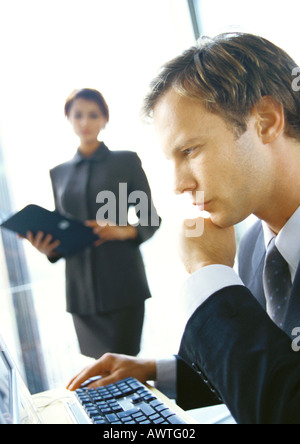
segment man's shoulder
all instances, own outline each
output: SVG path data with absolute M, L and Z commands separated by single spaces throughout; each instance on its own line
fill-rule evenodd
M 258 220 L 252 224 L 250 228 L 246 231 L 241 240 L 240 245 L 240 251 L 251 248 L 254 249 L 255 244 L 258 238 L 262 233 L 263 231 L 262 224 L 261 220 Z

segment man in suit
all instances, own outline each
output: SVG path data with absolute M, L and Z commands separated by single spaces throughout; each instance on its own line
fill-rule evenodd
M 188 50 L 182 55 L 166 64 L 152 84 L 151 90 L 145 101 L 145 113 L 152 116 L 165 154 L 175 165 L 175 189 L 177 193 L 190 193 L 194 204 L 209 213 L 210 219 L 193 221 L 204 224 L 203 235 L 190 238 L 188 225 L 184 225 L 181 237 L 181 257 L 190 275 L 187 284 L 185 302 L 187 322 L 174 372 L 177 382 L 177 401 L 185 409 L 225 402 L 238 423 L 298 423 L 300 419 L 300 356 L 292 345 L 295 329 L 300 326 L 300 238 L 300 96 L 293 86 L 293 74 L 297 65 L 285 52 L 265 39 L 251 35 L 238 33 L 216 37 Z M 102 385 L 130 374 L 144 380 L 162 378 L 163 364 L 154 360 L 142 360 L 116 355 L 106 355 L 75 378 L 69 386 L 72 390 L 85 379 L 95 374 L 109 374 L 98 383 Z M 240 277 L 233 268 L 236 251 L 234 226 L 250 215 L 255 214 L 260 221 L 254 225 L 241 243 L 239 255 Z M 198 202 L 196 193 L 204 190 L 204 202 Z

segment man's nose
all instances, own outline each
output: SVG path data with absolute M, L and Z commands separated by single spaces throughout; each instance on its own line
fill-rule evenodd
M 174 190 L 175 194 L 182 194 L 186 192 L 191 192 L 197 189 L 197 183 L 190 171 L 186 169 L 175 168 L 174 186 Z

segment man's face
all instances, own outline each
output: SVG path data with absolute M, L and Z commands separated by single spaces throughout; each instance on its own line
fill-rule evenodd
M 197 191 L 204 191 L 204 205 L 199 205 L 199 209 L 207 211 L 210 215 L 212 222 L 221 227 L 231 226 L 243 220 L 251 214 L 259 212 L 259 206 L 263 205 L 264 197 L 268 189 L 268 171 L 264 146 L 257 135 L 255 118 L 250 117 L 247 131 L 238 139 L 233 130 L 220 116 L 210 113 L 200 101 L 181 96 L 170 88 L 158 102 L 154 109 L 154 123 L 166 157 L 173 162 L 175 171 L 175 192 L 179 194 L 186 192 L 190 192 L 194 204 L 198 204 L 197 199 Z

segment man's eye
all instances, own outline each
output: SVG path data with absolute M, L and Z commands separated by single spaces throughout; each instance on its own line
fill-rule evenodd
M 199 145 L 195 146 L 188 148 L 184 150 L 183 151 L 183 155 L 186 157 L 196 154 L 202 149 L 204 145 Z
M 191 155 L 193 153 L 194 149 L 195 148 L 188 148 L 190 149 L 185 149 L 183 152 L 184 155 L 187 156 Z

